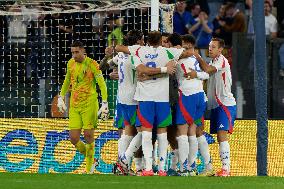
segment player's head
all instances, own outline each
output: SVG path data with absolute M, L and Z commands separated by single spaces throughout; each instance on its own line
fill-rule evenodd
M 161 33 L 157 31 L 152 31 L 148 33 L 148 35 L 147 42 L 149 46 L 159 46 L 161 45 L 161 41 L 162 37 Z
M 82 62 L 85 58 L 85 49 L 83 43 L 79 41 L 75 41 L 71 46 L 71 50 L 72 56 L 76 62 Z
M 170 34 L 168 33 L 162 33 L 162 46 L 168 48 L 169 48 L 169 45 L 168 38 Z
M 135 29 L 131 30 L 127 33 L 127 38 L 128 44 L 129 46 L 136 45 L 144 45 L 144 37 L 143 33 L 139 30 Z
M 190 34 L 185 34 L 187 35 L 183 35 L 182 38 L 182 47 L 186 49 L 189 49 L 194 48 L 196 41 L 195 37 L 194 36 Z
M 217 38 L 212 38 L 210 43 L 209 44 L 209 55 L 211 58 L 215 58 L 219 56 L 222 52 L 224 48 L 225 44 L 223 39 Z
M 172 33 L 174 34 L 170 34 L 168 38 L 169 46 L 172 47 L 178 46 L 182 46 L 182 40 L 181 36 L 177 33 Z

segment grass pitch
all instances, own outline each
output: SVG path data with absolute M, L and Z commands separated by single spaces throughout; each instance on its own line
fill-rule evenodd
M 86 189 L 140 189 L 181 189 L 185 188 L 194 189 L 256 189 L 284 189 L 284 178 L 276 177 L 230 177 L 226 178 L 208 177 L 160 177 L 156 176 L 152 177 L 119 176 L 111 175 L 86 175 L 64 174 L 36 174 L 14 173 L 0 173 L 0 189 Z

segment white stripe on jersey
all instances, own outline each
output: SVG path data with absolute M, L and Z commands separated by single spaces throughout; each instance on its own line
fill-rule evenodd
M 213 109 L 219 106 L 219 105 L 216 98 L 218 98 L 223 105 L 228 106 L 232 106 L 236 105 L 236 101 L 231 92 L 232 78 L 230 67 L 230 66 L 227 59 L 222 55 L 220 55 L 220 56 L 211 61 L 209 64 L 210 65 L 214 66 L 217 70 L 217 72 L 211 75 L 208 81 L 207 87 L 208 105 L 208 110 Z

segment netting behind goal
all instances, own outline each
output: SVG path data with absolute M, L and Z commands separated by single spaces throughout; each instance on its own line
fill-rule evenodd
M 150 1 L 97 1 L 39 2 L 26 1 L 23 3 L 16 3 L 12 1 L 1 2 L 0 9 L 0 41 L 1 45 L 0 52 L 0 117 L 10 118 L 21 117 L 57 117 L 61 115 L 57 113 L 55 105 L 57 95 L 63 82 L 66 71 L 66 63 L 71 58 L 70 45 L 76 40 L 81 40 L 85 45 L 88 56 L 98 61 L 104 57 L 104 50 L 106 46 L 122 43 L 122 39 L 121 35 L 125 34 L 132 29 L 137 29 L 142 30 L 146 35 L 150 28 Z M 108 88 L 111 116 L 114 112 L 117 87 L 117 82 L 110 80 L 108 75 L 110 71 L 104 72 Z M 170 19 L 172 12 L 167 6 L 162 11 L 164 20 Z M 171 23 L 164 25 L 163 30 L 171 30 Z

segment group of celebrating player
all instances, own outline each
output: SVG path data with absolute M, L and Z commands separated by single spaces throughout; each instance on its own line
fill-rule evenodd
M 125 45 L 116 45 L 114 55 L 111 47 L 106 48 L 106 53 L 110 59 L 105 63 L 117 65 L 118 75 L 118 84 L 117 104 L 115 124 L 121 130 L 121 136 L 118 142 L 118 160 L 115 166 L 121 174 L 130 174 L 132 158 L 136 168 L 135 174 L 143 176 L 153 176 L 155 171 L 154 154 L 153 146 L 157 140 L 158 148 L 158 166 L 157 175 L 162 176 L 170 176 L 174 175 L 185 176 L 197 176 L 196 163 L 198 148 L 204 159 L 205 168 L 201 175 L 210 176 L 230 176 L 230 148 L 227 135 L 232 132 L 236 113 L 236 103 L 231 91 L 232 80 L 229 62 L 222 54 L 224 43 L 223 39 L 213 38 L 209 45 L 209 55 L 212 59 L 208 65 L 194 49 L 195 39 L 192 35 L 181 36 L 177 34 L 163 35 L 158 31 L 149 32 L 147 38 L 147 45 L 144 45 L 144 37 L 142 32 L 138 30 L 131 30 L 125 37 Z M 62 111 L 66 109 L 63 98 L 70 84 L 72 85 L 69 115 L 70 139 L 77 149 L 86 156 L 86 172 L 92 171 L 94 149 L 93 140 L 93 131 L 97 121 L 98 104 L 94 81 L 98 83 L 101 90 L 103 103 L 99 111 L 105 119 L 108 112 L 108 106 L 106 100 L 107 92 L 100 68 L 104 67 L 103 63 L 99 64 L 85 56 L 83 47 L 81 43 L 72 45 L 71 49 L 73 58 L 68 62 L 66 77 L 58 101 L 58 106 Z M 219 151 L 223 169 L 215 173 L 211 161 L 208 144 L 203 134 L 204 124 L 203 115 L 207 107 L 211 111 L 210 120 L 210 132 L 217 135 L 217 139 L 219 143 Z M 166 170 L 166 166 L 168 143 L 174 151 L 170 169 Z M 80 132 L 83 127 L 86 145 L 80 139 Z M 203 80 L 207 80 L 207 97 L 203 89 Z

